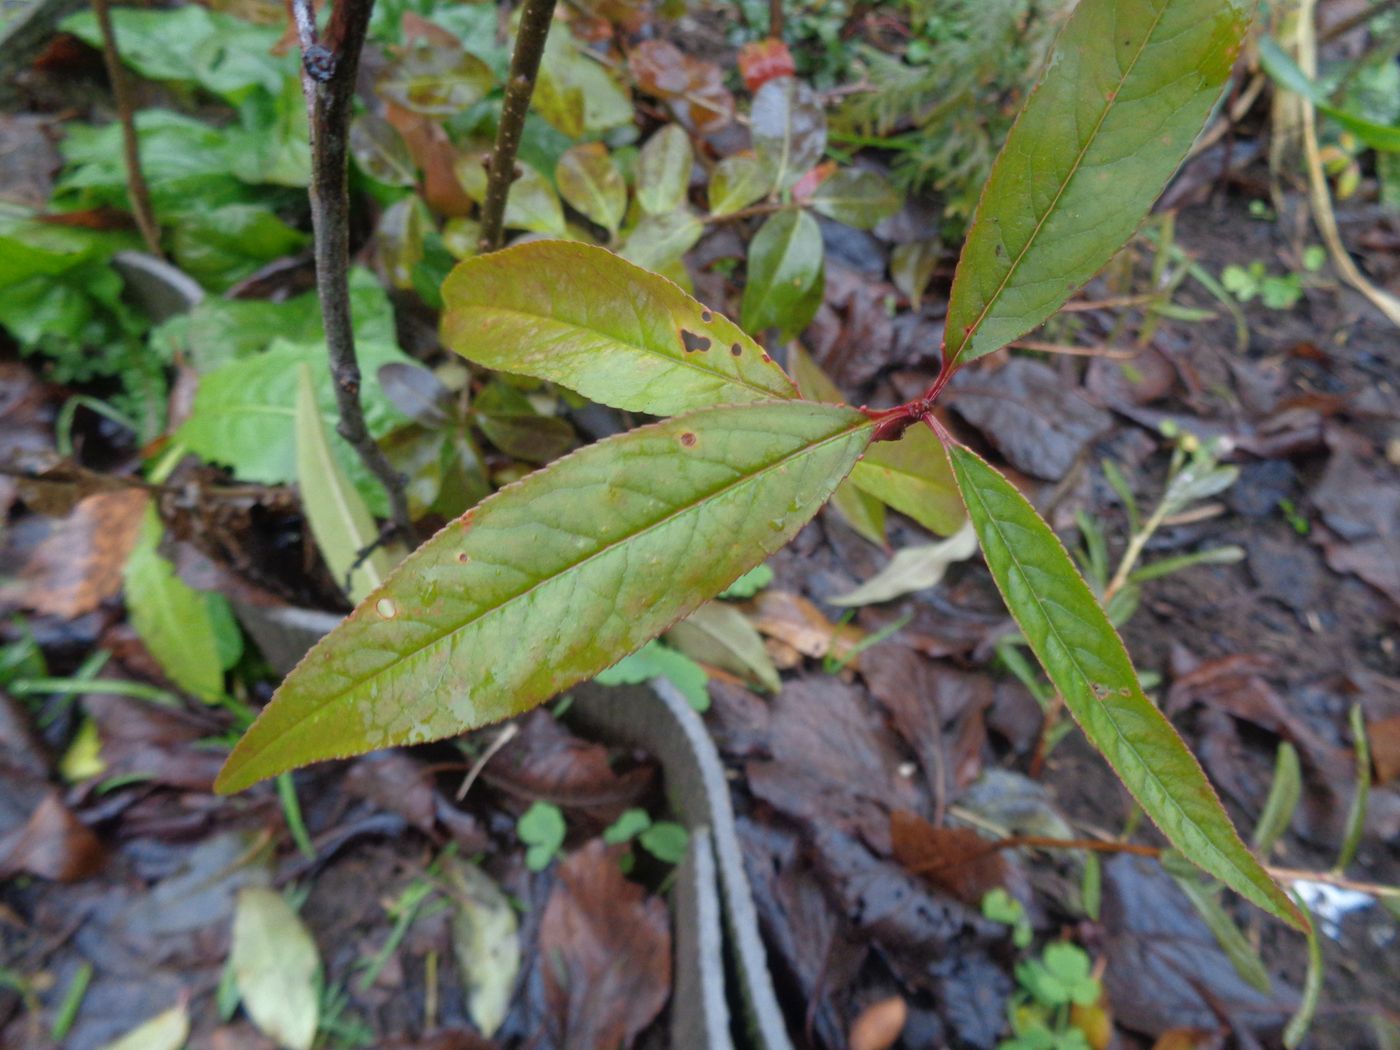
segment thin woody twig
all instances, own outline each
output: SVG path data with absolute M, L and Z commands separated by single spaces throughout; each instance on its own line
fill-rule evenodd
M 129 193 L 135 222 L 149 252 L 159 258 L 164 258 L 160 243 L 159 228 L 155 219 L 149 191 L 140 163 L 139 146 L 129 81 L 122 63 L 111 18 L 108 0 L 92 0 L 94 12 L 100 29 L 104 62 L 112 89 L 122 133 L 124 158 Z
M 524 0 L 495 146 L 491 156 L 487 189 L 481 210 L 480 252 L 491 252 L 501 247 L 504 229 L 504 215 L 510 187 L 515 178 L 515 160 L 555 6 L 555 0 Z
M 340 418 L 337 431 L 354 449 L 368 470 L 382 483 L 388 495 L 394 527 L 405 540 L 412 542 L 413 535 L 403 478 L 366 429 L 360 396 L 361 378 L 355 347 L 348 287 L 349 252 L 348 129 L 357 71 L 374 0 L 336 0 L 325 40 L 318 39 L 312 0 L 292 0 L 292 11 L 301 46 L 303 63 L 302 82 L 310 126 L 312 170 L 309 190 L 313 222 L 318 293 L 322 308 L 332 380 Z

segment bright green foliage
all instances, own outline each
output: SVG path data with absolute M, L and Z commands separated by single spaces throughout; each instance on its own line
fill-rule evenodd
M 851 480 L 857 488 L 909 516 L 931 531 L 946 536 L 956 532 L 966 517 L 945 457 L 937 440 L 925 425 L 910 427 L 899 441 L 875 444 L 853 471 Z
M 477 364 L 557 382 L 593 399 L 623 409 L 667 415 L 717 403 L 741 403 L 796 396 L 792 382 L 745 333 L 727 319 L 710 312 L 668 280 L 638 268 L 599 248 L 564 242 L 535 242 L 463 262 L 444 283 L 443 342 Z
M 522 843 L 527 846 L 526 865 L 532 871 L 543 871 L 562 846 L 566 833 L 566 826 L 561 810 L 554 804 L 538 800 L 517 821 L 517 833 Z
M 676 688 L 695 712 L 703 713 L 709 709 L 708 676 L 703 668 L 688 656 L 658 641 L 652 641 L 593 677 L 596 682 L 603 685 L 636 685 L 663 677 Z
M 950 365 L 988 354 L 1042 322 L 1110 259 L 1141 221 L 1188 149 L 1218 96 L 1241 45 L 1253 8 L 1252 0 L 1082 0 L 1059 37 L 1045 75 L 1020 116 L 994 166 L 973 221 L 953 285 L 946 324 L 945 361 Z
M 1091 976 L 1091 960 L 1080 947 L 1067 943 L 1057 943 L 1046 946 L 1041 960 L 1031 960 L 1018 964 L 1016 971 L 1018 983 L 1030 993 L 1035 1000 L 1043 1006 L 1056 1007 L 1072 1004 L 1089 1007 L 1097 1001 L 1102 991 L 1099 982 Z
M 379 532 L 368 510 L 335 459 L 317 403 L 310 366 L 303 364 L 299 370 L 295 421 L 297 474 L 303 508 L 314 538 L 337 585 L 347 590 L 352 600 L 358 601 L 383 582 L 396 560 L 383 545 L 361 560 L 360 553 L 375 543 Z
M 769 556 L 813 516 L 870 441 L 871 421 L 854 410 L 801 402 L 710 408 L 603 441 L 572 454 L 497 493 L 425 544 L 294 670 L 234 752 L 219 777 L 218 788 L 230 792 L 299 764 L 395 744 L 440 738 L 519 713 L 613 664 Z
M 210 610 L 211 603 L 227 601 L 220 595 L 207 595 L 192 588 L 177 576 L 173 565 L 157 552 L 163 526 L 153 508 L 148 511 L 139 541 L 124 567 L 124 595 L 131 623 L 162 669 L 177 686 L 203 699 L 213 699 L 223 692 L 223 668 L 216 631 Z
M 1301 929 L 1307 926 L 1300 913 L 1241 842 L 1201 768 L 1169 722 L 1143 692 L 1126 650 L 1086 583 L 1079 576 L 1059 540 L 1010 482 L 970 451 L 954 445 L 949 451 L 952 467 L 991 572 L 1023 634 L 1089 740 L 1103 753 L 1129 790 L 1161 831 L 1199 866 L 1263 908 Z
M 791 338 L 807 326 L 821 303 L 824 286 L 822 260 L 823 244 L 819 225 L 809 214 L 800 210 L 786 210 L 771 216 L 760 229 L 749 247 L 747 280 L 741 306 L 741 325 L 749 332 L 759 333 L 770 327 L 778 327 L 782 339 Z
M 1400 126 L 1380 123 L 1332 104 L 1326 91 L 1302 71 L 1288 54 L 1271 37 L 1263 37 L 1259 43 L 1260 64 L 1279 85 L 1303 97 L 1343 128 L 1374 149 L 1391 152 L 1400 151 Z

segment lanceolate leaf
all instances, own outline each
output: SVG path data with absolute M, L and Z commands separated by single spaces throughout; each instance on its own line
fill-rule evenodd
M 708 408 L 591 445 L 502 490 L 441 532 L 411 556 L 290 674 L 262 715 L 234 750 L 218 781 L 219 790 L 234 791 L 297 765 L 381 747 L 441 738 L 519 713 L 611 665 L 678 620 L 784 544 L 813 516 L 870 441 L 872 422 L 856 410 L 800 402 Z
M 401 551 L 395 554 L 382 545 L 360 561 L 360 552 L 372 547 L 379 534 L 367 507 L 335 460 L 317 404 L 310 366 L 304 363 L 299 370 L 296 421 L 297 474 L 304 512 L 318 546 L 337 585 L 357 601 L 383 582 Z
M 1225 83 L 1251 18 L 1254 0 L 1082 0 L 1063 30 L 1041 80 L 1011 132 L 983 192 L 955 275 L 946 324 L 945 361 L 951 365 L 990 353 L 1044 321 L 1076 287 L 1094 275 L 1134 231 L 1190 147 Z
M 1241 841 L 1199 765 L 1167 719 L 1144 694 L 1124 646 L 1055 535 L 1013 485 L 973 453 L 955 445 L 948 450 L 952 468 L 994 579 L 1025 637 L 1091 743 L 1101 751 L 1150 818 L 1186 857 L 1261 907 L 1302 930 L 1307 921 Z
M 443 342 L 458 353 L 487 367 L 557 382 L 592 399 L 621 409 L 667 415 L 719 403 L 739 403 L 796 397 L 796 386 L 756 343 L 729 320 L 708 310 L 670 281 L 632 265 L 603 249 L 574 243 L 545 241 L 522 245 L 462 262 L 444 282 Z
M 806 327 L 820 305 L 824 288 L 823 245 L 820 229 L 816 221 L 805 211 L 792 209 L 776 213 L 765 222 L 749 246 L 747 281 L 741 305 L 740 322 L 748 332 L 760 332 L 770 327 L 778 327 L 783 338 L 789 338 Z
M 956 532 L 965 519 L 962 504 L 937 440 L 925 426 L 909 428 L 900 440 L 875 444 L 852 472 L 851 480 L 856 487 L 915 520 L 934 533 L 947 536 Z

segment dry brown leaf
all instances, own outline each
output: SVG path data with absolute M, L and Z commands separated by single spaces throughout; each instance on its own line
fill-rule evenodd
M 23 604 L 36 612 L 72 619 L 93 611 L 106 599 L 116 595 L 121 588 L 123 568 L 137 540 L 149 498 L 146 492 L 134 489 L 93 494 L 79 502 L 71 515 L 60 521 L 34 551 L 21 574 Z
M 671 982 L 671 937 L 667 910 L 660 898 L 648 896 L 642 887 L 622 876 L 617 852 L 595 839 L 562 863 L 539 927 L 539 954 L 546 1011 L 544 1023 L 549 1045 L 569 1047 L 573 1050 L 609 1050 L 630 1046 L 638 1034 L 659 1014 L 669 995 Z
M 907 1020 L 908 1012 L 907 1005 L 902 997 L 897 995 L 876 1002 L 864 1008 L 852 1026 L 848 1043 L 851 1050 L 888 1050 L 898 1039 Z
M 1367 733 L 1377 784 L 1386 784 L 1400 778 L 1400 716 L 1394 716 L 1370 724 L 1367 728 Z
M 891 816 L 890 834 L 895 858 L 910 871 L 920 875 L 939 888 L 969 905 L 976 906 L 988 891 L 1004 884 L 1006 872 L 1005 863 L 1000 854 L 990 850 L 990 843 L 975 832 L 964 828 L 934 827 L 916 814 L 896 810 Z
M 25 825 L 0 839 L 0 878 L 8 878 L 21 872 L 61 882 L 79 881 L 98 871 L 105 860 L 102 846 L 94 833 L 61 802 L 56 792 L 50 792 L 38 805 Z
M 744 607 L 761 633 L 806 657 L 821 658 L 829 655 L 853 668 L 859 668 L 859 658 L 851 656 L 852 650 L 865 637 L 865 632 L 851 624 L 839 625 L 828 620 L 813 602 L 792 592 L 764 591 Z M 787 666 L 781 658 L 782 654 L 770 651 L 779 667 Z

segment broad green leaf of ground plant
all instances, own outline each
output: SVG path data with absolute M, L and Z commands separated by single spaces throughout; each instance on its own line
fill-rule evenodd
M 360 561 L 360 552 L 371 547 L 378 539 L 378 529 L 366 506 L 336 461 L 317 402 L 310 365 L 303 364 L 299 370 L 295 426 L 298 481 L 304 512 L 316 542 L 337 585 L 346 591 L 353 601 L 358 601 L 382 583 L 402 551 L 380 545 Z
M 689 137 L 678 124 L 669 124 L 664 126 L 647 141 L 637 156 L 634 167 L 637 200 L 643 211 L 649 215 L 661 215 L 675 210 L 684 203 L 694 159 Z
M 954 445 L 947 449 L 952 468 L 994 579 L 1023 634 L 1089 741 L 1100 750 L 1139 804 L 1173 844 L 1194 863 L 1264 909 L 1302 930 L 1307 922 L 1240 839 L 1199 764 L 1169 722 L 1143 692 L 1127 651 L 1054 533 L 1009 481 L 969 450 Z
M 1062 31 L 1043 77 L 1011 131 L 985 186 L 957 270 L 948 307 L 944 359 L 951 366 L 991 353 L 1047 319 L 1079 285 L 1091 278 L 1132 234 L 1186 154 L 1222 89 L 1250 22 L 1254 0 L 1082 0 Z
M 966 519 L 962 503 L 938 441 L 925 426 L 910 427 L 899 440 L 874 445 L 852 472 L 851 480 L 857 488 L 910 517 L 934 533 L 945 536 L 954 534 Z
M 823 244 L 820 229 L 815 219 L 804 210 L 790 209 L 771 216 L 758 231 L 748 248 L 748 273 L 741 304 L 740 321 L 746 331 L 760 333 L 770 327 L 777 327 L 783 339 L 791 338 L 806 327 L 820 306 L 824 289 Z
M 819 509 L 868 444 L 874 424 L 856 410 L 798 401 L 708 408 L 590 445 L 501 490 L 442 531 L 413 554 L 293 671 L 230 757 L 217 782 L 221 791 L 233 791 L 298 765 L 387 746 L 439 739 L 517 714 L 608 667 L 687 614 L 786 543 Z
M 809 203 L 814 210 L 841 223 L 863 229 L 871 229 L 900 209 L 902 201 L 894 186 L 882 175 L 870 169 L 849 168 L 837 171 L 819 185 L 810 198 Z
M 625 180 L 603 143 L 577 144 L 562 155 L 556 167 L 555 178 L 560 193 L 571 206 L 615 236 L 625 214 L 627 205 L 627 190 Z
M 736 324 L 702 306 L 672 282 L 637 267 L 598 247 L 542 240 L 461 262 L 442 287 L 445 310 L 440 331 L 445 345 L 483 366 L 557 382 L 595 400 L 620 409 L 666 415 L 715 404 L 794 398 L 798 392 L 789 377 Z
M 741 153 L 723 159 L 714 168 L 708 188 L 708 195 L 711 215 L 718 216 L 731 214 L 755 203 L 768 193 L 771 185 L 771 176 L 752 153 Z

